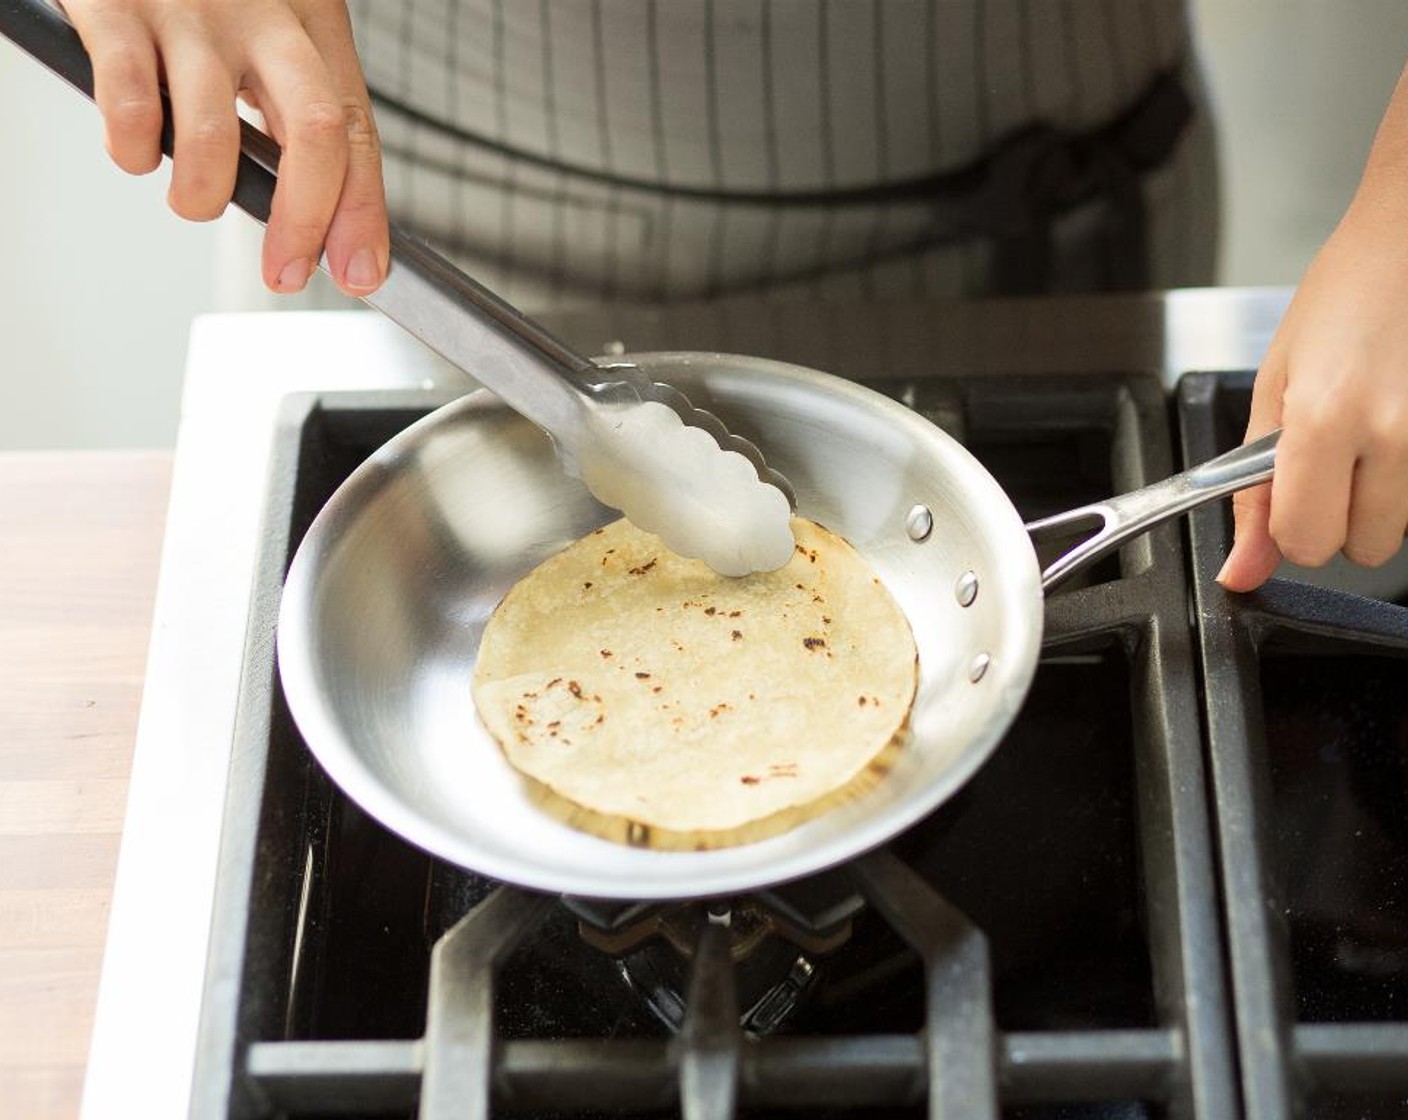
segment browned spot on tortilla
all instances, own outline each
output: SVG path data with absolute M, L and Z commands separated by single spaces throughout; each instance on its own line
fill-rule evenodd
M 613 655 L 611 651 L 606 649 L 601 649 L 599 652 L 601 657 L 604 659 L 610 659 Z
M 652 676 L 649 672 L 637 671 L 633 674 L 636 678 L 642 680 L 648 679 Z
M 583 698 L 583 692 L 581 684 L 577 680 L 572 680 L 567 683 L 567 688 L 573 697 L 579 699 Z
M 646 563 L 629 569 L 628 574 L 636 576 L 640 576 L 645 574 L 657 566 L 658 558 L 653 558 Z
M 737 641 L 741 640 L 743 636 L 741 631 L 736 629 L 731 631 L 731 638 L 733 641 Z
M 714 616 L 717 612 L 717 608 L 710 606 L 704 609 L 704 614 L 708 616 Z
M 818 649 L 823 649 L 827 646 L 825 639 L 813 636 L 803 637 L 803 645 L 809 650 L 814 651 Z
M 759 777 L 751 775 L 744 775 L 740 777 L 740 783 L 747 785 L 754 785 L 759 784 L 761 780 Z

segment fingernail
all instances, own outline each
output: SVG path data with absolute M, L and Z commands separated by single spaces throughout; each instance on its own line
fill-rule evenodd
M 278 276 L 278 287 L 281 292 L 297 292 L 305 287 L 312 271 L 312 266 L 309 260 L 305 258 L 299 258 L 287 263 Z
M 374 253 L 370 249 L 364 248 L 358 250 L 352 257 L 348 264 L 345 276 L 345 284 L 351 288 L 368 291 L 377 287 L 381 279 L 380 269 Z
M 1215 581 L 1220 585 L 1224 582 L 1228 569 L 1231 565 L 1232 561 L 1230 554 L 1215 577 Z

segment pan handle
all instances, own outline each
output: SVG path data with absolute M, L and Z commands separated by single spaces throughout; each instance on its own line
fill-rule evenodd
M 1275 450 L 1282 431 L 1278 430 L 1165 480 L 1128 493 L 1026 524 L 1026 528 L 1033 541 L 1096 526 L 1095 532 L 1051 563 L 1042 573 L 1042 591 L 1049 591 L 1069 576 L 1151 528 L 1204 503 L 1267 481 L 1273 476 Z

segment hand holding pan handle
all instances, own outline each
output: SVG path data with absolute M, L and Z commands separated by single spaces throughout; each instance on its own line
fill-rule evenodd
M 1029 523 L 1026 528 L 1033 541 L 1099 524 L 1094 533 L 1051 563 L 1042 573 L 1042 589 L 1047 592 L 1070 575 L 1151 528 L 1204 503 L 1269 480 L 1273 474 L 1276 447 L 1282 432 L 1278 430 L 1165 480 L 1131 492 Z

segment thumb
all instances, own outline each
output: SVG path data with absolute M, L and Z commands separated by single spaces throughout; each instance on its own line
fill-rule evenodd
M 1254 590 L 1268 579 L 1281 561 L 1281 552 L 1271 535 L 1269 527 L 1273 485 L 1268 483 L 1238 492 L 1233 498 L 1234 528 L 1234 544 L 1226 561 L 1216 577 L 1217 582 L 1229 591 L 1242 592 Z M 1249 419 L 1244 440 L 1249 443 L 1280 426 L 1286 373 L 1283 340 L 1278 333 L 1257 376 L 1253 390 Z
M 1281 553 L 1269 531 L 1271 484 L 1264 484 L 1235 494 L 1233 501 L 1235 528 L 1234 545 L 1225 563 L 1215 578 L 1228 591 L 1243 592 L 1254 590 L 1269 578 L 1281 561 Z

